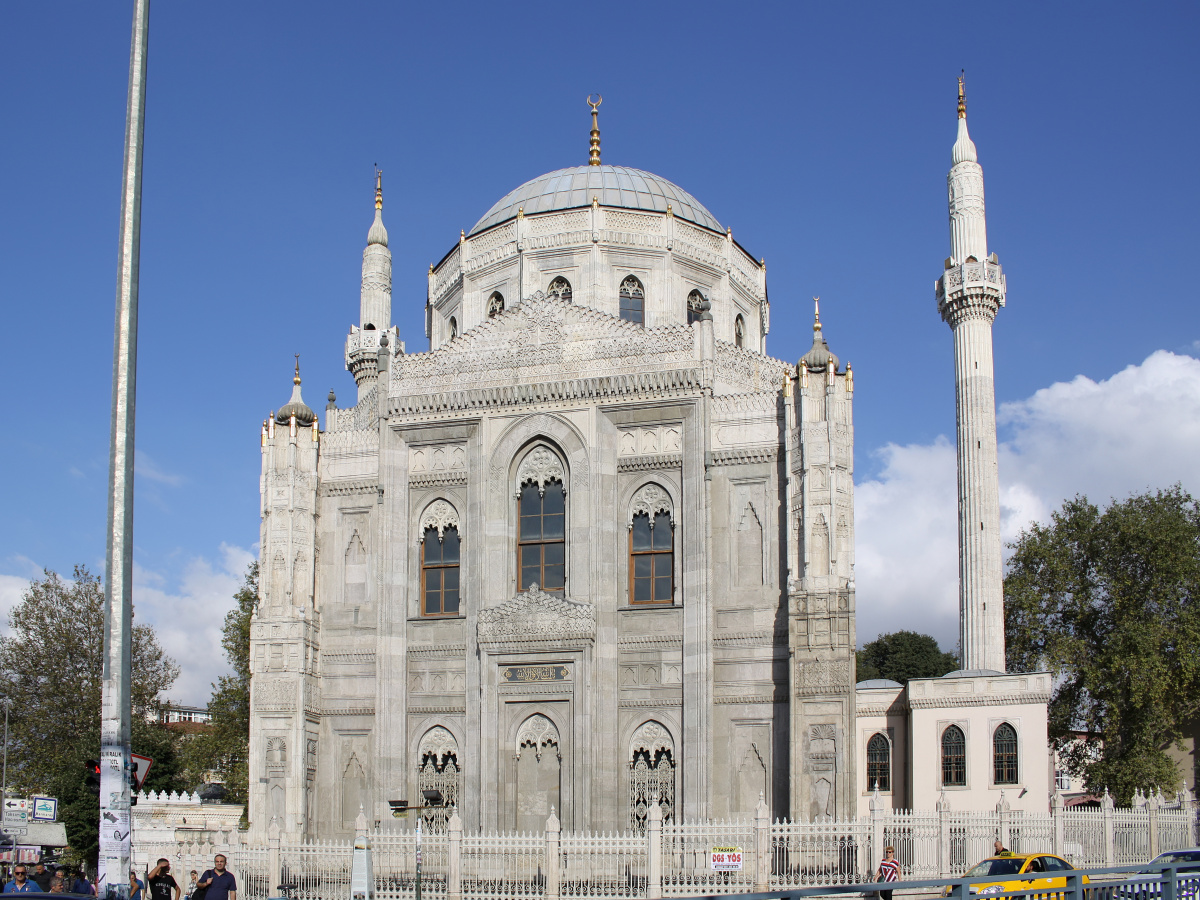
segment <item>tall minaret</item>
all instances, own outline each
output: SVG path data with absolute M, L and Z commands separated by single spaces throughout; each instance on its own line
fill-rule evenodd
M 951 257 L 946 260 L 944 274 L 936 283 L 938 310 L 954 334 L 956 390 L 961 668 L 1005 671 L 1005 647 L 1000 523 L 992 339 L 992 324 L 1000 307 L 1005 305 L 1005 278 L 995 253 L 988 256 L 982 168 L 977 161 L 976 149 L 968 134 L 963 79 L 959 76 L 958 129 L 948 180 Z
M 360 300 L 360 325 L 351 327 L 346 347 L 346 366 L 356 380 L 359 401 L 377 378 L 377 358 L 380 335 L 390 330 L 391 292 L 391 274 L 392 264 L 387 231 L 382 220 L 382 173 L 376 170 L 375 217 L 368 233 L 367 245 L 363 254 Z

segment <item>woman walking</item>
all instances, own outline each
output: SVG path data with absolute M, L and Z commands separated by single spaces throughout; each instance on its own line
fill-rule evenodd
M 880 862 L 876 881 L 889 883 L 898 881 L 900 873 L 900 864 L 895 858 L 893 846 L 887 846 L 885 850 L 884 859 Z M 879 890 L 880 900 L 892 900 L 892 890 Z

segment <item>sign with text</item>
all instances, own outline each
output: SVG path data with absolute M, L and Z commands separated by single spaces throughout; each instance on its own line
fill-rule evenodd
M 22 798 L 15 798 L 10 797 L 5 798 L 2 819 L 3 823 L 8 824 L 24 824 L 28 822 L 29 818 L 29 800 Z
M 57 818 L 57 798 L 42 796 L 35 796 L 31 798 L 32 808 L 32 818 L 35 821 L 48 822 L 54 822 Z
M 743 853 L 741 847 L 733 846 L 715 846 L 711 848 L 710 859 L 710 868 L 715 871 L 742 871 Z
M 560 665 L 528 665 L 524 666 L 509 666 L 502 669 L 501 673 L 504 681 L 508 683 L 527 683 L 561 681 L 570 680 L 570 670 L 568 666 Z

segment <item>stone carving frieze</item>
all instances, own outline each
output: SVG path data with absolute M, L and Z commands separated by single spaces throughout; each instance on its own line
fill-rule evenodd
M 453 735 L 444 727 L 439 725 L 431 729 L 422 737 L 418 749 L 417 757 L 419 761 L 423 761 L 427 755 L 432 755 L 440 764 L 448 756 L 452 755 L 458 757 L 458 744 Z
M 558 730 L 552 721 L 542 714 L 536 714 L 526 719 L 518 732 L 516 741 L 517 749 L 516 756 L 519 758 L 523 750 L 528 747 L 534 751 L 537 758 L 540 762 L 543 751 L 553 746 L 555 754 L 559 752 L 560 738 Z
M 845 660 L 802 660 L 797 662 L 799 678 L 799 694 L 812 694 L 844 692 L 850 689 L 850 677 L 849 662 Z
M 632 519 L 641 514 L 647 514 L 653 529 L 654 516 L 660 512 L 667 513 L 674 525 L 672 500 L 666 490 L 654 483 L 649 483 L 640 488 L 634 495 L 632 502 L 628 527 L 632 528 Z
M 657 752 L 661 750 L 674 754 L 674 743 L 670 732 L 658 722 L 651 720 L 641 725 L 635 732 L 631 741 L 629 757 L 632 758 L 639 751 L 646 750 L 652 760 L 656 758 Z
M 575 601 L 542 591 L 537 584 L 503 604 L 479 611 L 477 633 L 480 644 L 515 644 L 552 641 L 565 642 L 594 641 L 596 627 L 595 607 L 589 603 Z
M 254 679 L 252 687 L 252 694 L 255 707 L 260 710 L 273 709 L 292 709 L 295 704 L 295 697 L 294 682 L 290 680 L 276 678 L 272 679 Z
M 445 530 L 452 527 L 458 529 L 461 536 L 461 531 L 458 512 L 449 502 L 443 499 L 439 499 L 428 505 L 421 518 L 418 533 L 418 543 L 424 540 L 424 534 L 427 529 L 433 529 L 437 531 L 439 542 L 443 539 Z

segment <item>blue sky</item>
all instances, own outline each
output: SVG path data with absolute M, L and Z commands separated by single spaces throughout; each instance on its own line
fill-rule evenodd
M 135 534 L 139 613 L 155 622 L 185 670 L 177 695 L 200 703 L 222 663 L 215 628 L 258 537 L 258 423 L 288 398 L 293 353 L 300 352 L 307 402 L 320 409 L 330 387 L 348 401 L 354 385 L 342 365 L 343 337 L 357 314 L 360 256 L 371 217 L 372 164 L 385 170 L 385 213 L 394 259 L 394 318 L 409 349 L 422 350 L 426 271 L 500 196 L 540 173 L 587 160 L 587 93 L 600 90 L 604 162 L 652 170 L 692 192 L 769 269 L 772 355 L 794 361 L 810 345 L 811 296 L 819 293 L 830 346 L 855 366 L 860 593 L 860 639 L 883 627 L 919 626 L 953 646 L 953 451 L 954 406 L 951 335 L 934 310 L 933 283 L 948 252 L 945 181 L 954 134 L 954 76 L 966 67 L 971 130 L 986 174 L 990 243 L 1008 272 L 1009 304 L 996 323 L 997 397 L 1005 427 L 1002 466 L 1009 533 L 1080 489 L 1101 499 L 1178 480 L 1200 492 L 1194 437 L 1200 412 L 1200 319 L 1195 275 L 1200 181 L 1196 167 L 1200 10 L 1195 4 L 828 4 L 790 3 L 424 4 L 158 2 L 152 9 L 143 218 Z M 8 393 L 0 546 L 0 603 L 9 605 L 40 568 L 103 567 L 115 263 L 131 3 L 67 3 L 0 6 L 0 92 L 7 126 L 0 150 L 5 192 L 0 209 L 0 368 Z M 927 622 L 910 612 L 926 595 L 941 598 Z

